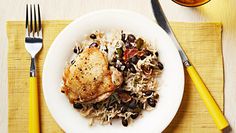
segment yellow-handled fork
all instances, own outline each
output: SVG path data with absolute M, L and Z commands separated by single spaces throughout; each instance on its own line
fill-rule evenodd
M 167 20 L 159 2 L 159 0 L 151 0 L 152 7 L 153 9 L 154 15 L 158 23 L 166 32 L 170 37 L 178 50 L 179 53 L 181 57 L 182 61 L 190 76 L 195 86 L 207 108 L 215 123 L 219 130 L 220 129 L 221 130 L 225 128 L 229 125 L 226 119 L 215 101 L 209 91 L 205 85 L 197 72 L 193 66 L 190 62 L 188 58 L 175 37 L 175 36 Z
M 36 65 L 35 60 L 37 53 L 41 50 L 42 46 L 42 30 L 40 12 L 40 8 L 38 4 L 38 9 L 36 14 L 36 10 L 35 5 L 33 5 L 33 12 L 32 10 L 32 6 L 31 4 L 28 12 L 28 5 L 26 5 L 26 26 L 25 43 L 25 47 L 28 52 L 31 56 L 30 75 L 30 80 L 29 85 L 30 83 L 29 92 L 29 133 L 40 133 L 39 111 L 39 105 L 37 80 L 36 73 Z M 37 13 L 38 15 L 38 21 L 36 15 Z

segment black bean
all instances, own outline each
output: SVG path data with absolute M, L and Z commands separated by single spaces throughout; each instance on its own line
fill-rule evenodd
M 134 35 L 130 34 L 127 36 L 127 41 L 134 43 L 136 38 L 135 37 Z
M 118 59 L 121 63 L 125 65 L 124 63 L 124 59 L 122 57 L 118 57 Z
M 149 96 L 153 94 L 153 91 L 151 90 L 149 90 L 145 92 L 145 96 Z
M 136 119 L 139 115 L 139 113 L 134 113 L 136 114 L 132 114 L 131 117 L 132 119 Z
M 128 61 L 126 64 L 127 69 L 128 68 L 131 68 L 132 66 L 132 64 Z
M 129 104 L 128 107 L 132 109 L 135 109 L 137 106 L 136 100 L 132 99 Z
M 75 103 L 74 102 L 73 107 L 77 109 L 82 109 L 83 108 L 82 104 L 78 103 Z
M 91 34 L 90 37 L 92 39 L 96 39 L 96 35 L 95 34 Z
M 126 34 L 123 33 L 121 36 L 121 40 L 124 42 L 125 42 Z
M 116 62 L 115 67 L 115 69 L 116 67 L 118 71 L 122 71 L 121 67 L 123 66 L 121 64 L 117 64 Z
M 152 55 L 154 54 L 150 51 L 148 50 L 145 50 L 145 55 L 150 56 L 148 55 Z
M 142 60 L 146 58 L 146 57 L 147 56 L 143 55 L 139 58 Z
M 156 50 L 155 54 L 157 58 L 159 55 L 159 54 Z
M 78 51 L 76 47 L 73 49 L 73 52 L 77 54 Z
M 134 66 L 132 65 L 131 64 L 130 70 L 132 73 L 136 73 L 136 70 Z
M 89 47 L 89 48 L 94 47 L 98 47 L 98 44 L 95 42 L 93 42 Z
M 134 64 L 138 64 L 137 63 L 139 59 L 137 55 L 133 56 L 131 59 L 130 57 L 130 61 Z
M 128 120 L 124 118 L 122 118 L 122 125 L 126 127 L 128 126 Z
M 151 98 L 148 98 L 147 100 L 148 104 L 152 107 L 155 107 L 156 105 L 156 103 L 157 101 Z
M 163 64 L 160 62 L 158 62 L 158 68 L 161 70 L 165 69 L 164 68 Z
M 132 44 L 129 43 L 131 42 L 125 42 L 125 47 L 128 48 L 133 48 Z
M 116 67 L 119 72 L 122 72 L 121 67 L 119 66 L 117 67 Z
M 138 107 L 141 109 L 144 109 L 144 104 L 143 103 L 139 101 L 138 103 Z
M 117 60 L 118 59 L 114 56 L 111 61 L 112 62 L 116 62 Z
M 127 112 L 128 108 L 127 106 L 123 106 L 121 110 L 121 113 L 123 113 Z

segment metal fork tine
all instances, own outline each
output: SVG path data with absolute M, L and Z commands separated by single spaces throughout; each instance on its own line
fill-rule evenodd
M 30 34 L 33 30 L 32 17 L 32 5 L 30 5 Z
M 41 20 L 40 11 L 40 7 L 38 3 L 38 23 L 39 27 L 38 30 L 41 31 Z
M 35 4 L 34 7 L 34 37 L 37 32 L 37 24 L 36 13 Z
M 25 25 L 27 29 L 28 27 L 28 3 L 26 6 L 26 22 Z

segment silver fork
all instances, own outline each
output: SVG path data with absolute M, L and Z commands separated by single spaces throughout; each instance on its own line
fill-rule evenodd
M 37 53 L 41 50 L 42 46 L 43 39 L 42 38 L 42 27 L 40 13 L 40 8 L 38 4 L 38 10 L 36 14 L 36 9 L 34 4 L 33 7 L 33 12 L 32 10 L 32 6 L 31 4 L 28 12 L 28 5 L 26 5 L 26 26 L 25 43 L 25 47 L 28 52 L 31 56 L 30 75 L 30 85 L 29 96 L 29 133 L 38 133 L 40 132 L 39 119 L 39 105 L 37 81 L 36 74 L 36 65 L 35 60 Z M 38 15 L 38 19 L 37 21 L 37 17 Z M 35 15 L 38 14 L 37 16 Z M 34 16 L 34 21 L 33 19 Z

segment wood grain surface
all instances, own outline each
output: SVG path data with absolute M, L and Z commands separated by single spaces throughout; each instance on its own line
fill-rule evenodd
M 202 77 L 213 96 L 223 111 L 223 71 L 221 37 L 222 28 L 220 23 L 171 23 L 171 24 L 178 39 L 192 62 Z M 8 94 L 9 100 L 9 118 L 8 116 L 9 124 L 9 133 L 19 133 L 28 131 L 28 103 L 29 69 L 30 58 L 24 47 L 24 22 L 15 22 L 7 22 L 7 28 L 9 41 L 8 46 L 8 77 L 9 85 L 8 83 L 9 90 Z M 178 132 L 182 133 L 197 132 L 206 133 L 210 132 L 215 133 L 219 132 L 198 94 L 191 81 L 188 75 L 186 74 L 184 98 L 176 116 L 172 122 L 164 132 Z M 44 33 L 44 46 L 38 57 L 37 66 L 37 70 L 39 74 L 40 101 L 41 121 L 42 132 L 48 133 L 55 132 L 63 132 L 55 122 L 48 111 L 43 97 L 41 79 L 42 66 L 48 49 L 56 36 L 70 21 L 43 21 Z

